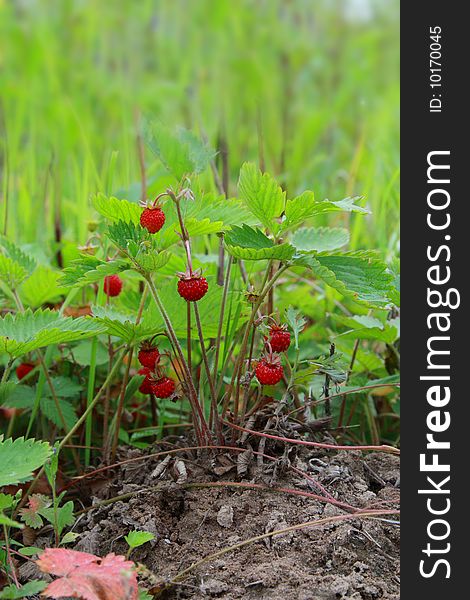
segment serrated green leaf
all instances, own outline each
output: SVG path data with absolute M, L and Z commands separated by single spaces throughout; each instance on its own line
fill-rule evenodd
M 4 385 L 11 385 L 11 389 L 3 401 L 3 405 L 9 408 L 28 409 L 34 405 L 35 395 L 35 388 L 25 385 L 17 384 L 13 382 L 8 382 Z
M 292 235 L 292 244 L 298 250 L 304 252 L 322 252 L 336 250 L 348 244 L 349 240 L 349 232 L 343 228 L 335 228 L 323 227 L 315 228 L 300 228 Z
M 49 507 L 52 502 L 50 498 L 41 494 L 32 494 L 29 498 L 27 507 L 20 509 L 19 513 L 22 521 L 28 526 L 34 529 L 42 527 L 44 523 L 40 513 L 41 510 Z
M 361 197 L 347 198 L 341 201 L 333 202 L 328 200 L 316 201 L 313 191 L 305 191 L 299 196 L 293 199 L 287 201 L 285 211 L 285 219 L 282 224 L 281 229 L 286 230 L 302 223 L 306 220 L 325 213 L 341 211 L 352 212 L 357 212 L 366 214 L 370 212 L 354 203 Z
M 34 270 L 36 266 L 36 261 L 15 244 L 4 236 L 0 234 L 0 280 L 4 282 L 12 289 L 16 289 Z
M 20 265 L 8 257 L 0 253 L 0 281 L 4 282 L 11 290 L 15 290 L 28 276 L 27 271 Z
M 390 298 L 394 304 L 398 307 L 400 307 L 400 261 L 396 256 L 392 261 L 389 267 L 391 273 L 393 277 L 393 284 L 391 288 Z
M 310 267 L 314 275 L 344 295 L 352 298 L 357 302 L 376 307 L 387 306 L 390 302 L 389 294 L 393 277 L 388 273 L 386 263 L 366 252 L 358 252 L 343 255 L 331 256 L 319 256 L 315 257 L 307 255 L 295 257 L 292 263 Z
M 28 274 L 32 273 L 36 267 L 36 261 L 33 257 L 18 246 L 13 242 L 4 236 L 0 234 L 0 247 L 3 251 L 1 253 L 9 257 L 14 261 L 24 268 Z
M 92 306 L 93 313 L 97 319 L 106 329 L 108 335 L 118 337 L 127 343 L 135 343 L 150 336 L 155 334 L 158 330 L 157 325 L 149 322 L 145 324 L 140 323 L 136 326 L 135 319 L 135 314 L 124 314 L 110 307 Z
M 16 600 L 26 598 L 35 597 L 47 587 L 47 582 L 42 580 L 32 580 L 19 587 L 14 584 L 11 584 L 5 587 L 0 593 L 0 600 Z
M 13 440 L 10 438 L 4 441 L 0 441 L 0 487 L 8 485 L 15 485 L 19 483 L 23 483 L 31 479 L 33 471 L 43 465 L 52 453 L 50 445 L 46 442 L 41 442 L 30 439 L 26 440 L 22 437 Z
M 289 260 L 293 255 L 296 249 L 289 244 L 276 244 L 260 230 L 244 225 L 241 227 L 234 227 L 225 235 L 225 242 L 228 252 L 236 258 L 247 260 L 257 260 L 266 259 Z
M 153 238 L 149 232 L 138 224 L 137 225 L 132 222 L 127 222 L 120 220 L 109 225 L 107 232 L 108 237 L 112 240 L 114 244 L 132 257 L 137 253 L 141 245 L 146 245 L 150 249 L 152 246 Z
M 294 333 L 295 347 L 298 348 L 299 335 L 303 330 L 306 324 L 306 319 L 295 309 L 290 305 L 286 311 L 286 320 L 293 332 Z
M 207 219 L 214 223 L 222 223 L 221 229 L 228 230 L 233 226 L 240 226 L 244 224 L 251 225 L 256 225 L 258 221 L 242 201 L 236 198 L 227 198 L 224 196 L 211 193 L 196 195 L 195 199 L 182 205 L 186 225 L 192 219 L 199 221 Z
M 14 315 L 10 313 L 0 319 L 0 349 L 16 358 L 39 348 L 54 344 L 69 342 L 94 336 L 105 331 L 104 327 L 89 317 L 80 317 L 75 319 L 61 316 L 58 312 L 49 310 L 38 310 L 33 312 L 29 309 L 23 313 L 19 313 Z
M 138 252 L 134 259 L 143 270 L 150 273 L 157 271 L 166 265 L 170 258 L 170 253 L 163 251 L 158 253 L 154 251 L 152 252 Z
M 60 277 L 60 273 L 44 266 L 39 266 L 27 280 L 23 282 L 19 289 L 19 295 L 24 305 L 33 308 L 39 307 L 46 303 L 54 303 L 60 300 L 61 296 L 67 291 L 64 288 L 59 286 L 58 281 Z
M 9 494 L 0 493 L 0 511 L 6 510 L 7 509 L 12 508 L 15 500 L 13 496 Z
M 99 193 L 93 197 L 92 203 L 95 209 L 104 217 L 113 222 L 123 221 L 124 222 L 131 222 L 136 225 L 139 224 L 142 209 L 138 204 L 122 199 L 121 200 L 114 197 L 108 197 L 101 193 Z
M 14 584 L 7 586 L 0 592 L 0 600 L 16 600 L 36 595 L 41 593 L 48 585 L 46 581 L 38 580 L 33 580 L 28 582 L 19 588 Z
M 40 403 L 41 413 L 62 431 L 64 427 L 62 419 L 53 398 L 47 397 L 42 397 Z M 67 430 L 70 430 L 76 423 L 78 419 L 73 406 L 69 402 L 62 398 L 58 398 L 58 401 L 62 415 L 64 419 Z
M 51 381 L 56 395 L 61 398 L 74 398 L 82 392 L 83 386 L 69 377 L 61 376 L 56 377 L 51 377 Z M 49 387 L 45 391 L 46 396 L 51 396 L 51 391 Z
M 244 163 L 241 168 L 238 185 L 240 196 L 244 202 L 246 207 L 258 220 L 263 225 L 271 231 L 275 232 L 279 229 L 279 225 L 275 219 L 281 216 L 284 210 L 285 204 L 285 193 L 273 178 L 267 173 L 261 173 L 254 163 Z
M 110 261 L 103 261 L 93 256 L 87 255 L 84 255 L 79 259 L 72 261 L 71 265 L 62 271 L 62 275 L 58 280 L 58 284 L 67 287 L 81 287 L 103 280 L 106 276 L 119 273 L 129 269 L 129 265 L 125 260 L 117 259 Z
M 135 530 L 130 532 L 125 537 L 125 539 L 130 548 L 136 548 L 156 538 L 153 534 L 149 532 Z
M 349 339 L 360 339 L 381 341 L 388 344 L 392 343 L 397 339 L 399 330 L 399 323 L 393 323 L 389 322 L 383 323 L 378 319 L 365 315 L 358 315 L 351 317 L 346 317 L 342 315 L 335 315 L 334 320 L 347 327 L 351 328 L 351 330 L 341 334 L 336 338 Z

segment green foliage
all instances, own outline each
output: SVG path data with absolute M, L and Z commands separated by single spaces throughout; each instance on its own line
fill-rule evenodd
M 80 259 L 74 260 L 71 265 L 63 270 L 59 282 L 62 285 L 68 287 L 80 287 L 103 280 L 106 276 L 119 273 L 129 268 L 127 261 L 117 259 L 112 261 L 103 261 L 93 256 L 87 255 L 83 255 Z
M 285 219 L 282 224 L 281 228 L 282 232 L 302 223 L 307 220 L 327 213 L 343 211 L 348 212 L 368 213 L 368 210 L 359 206 L 355 202 L 361 197 L 349 198 L 335 202 L 327 200 L 317 201 L 312 191 L 305 191 L 299 196 L 291 200 L 287 201 L 285 209 Z
M 299 346 L 299 336 L 302 332 L 307 322 L 305 318 L 296 310 L 290 305 L 286 312 L 286 320 L 294 334 L 295 346 L 297 349 Z
M 4 236 L 0 236 L 0 281 L 4 282 L 11 290 L 15 290 L 25 279 L 31 275 L 36 265 L 35 261 L 27 254 L 22 251 L 18 246 Z
M 32 580 L 18 588 L 13 584 L 6 586 L 0 593 L 0 600 L 14 600 L 31 597 L 41 593 L 47 586 L 47 582 L 40 580 Z
M 148 122 L 146 125 L 145 134 L 146 140 L 151 149 L 154 153 L 161 161 L 167 170 L 179 181 L 185 176 L 199 173 L 205 170 L 211 160 L 214 156 L 214 152 L 205 144 L 200 141 L 193 133 L 183 128 L 173 130 L 159 123 L 152 123 Z
M 314 257 L 310 255 L 300 255 L 294 259 L 293 264 L 309 267 L 314 275 L 345 296 L 353 299 L 359 303 L 374 307 L 384 307 L 391 304 L 391 296 L 393 289 L 393 277 L 388 271 L 385 263 L 370 253 L 362 252 L 339 255 L 323 255 Z
M 289 260 L 294 254 L 295 248 L 289 244 L 276 244 L 259 229 L 250 228 L 247 224 L 240 227 L 232 227 L 231 231 L 226 234 L 225 239 L 225 243 L 228 251 L 236 258 L 246 260 L 276 259 L 281 261 Z
M 75 518 L 73 514 L 74 506 L 72 501 L 68 501 L 62 506 L 45 507 L 40 510 L 40 514 L 45 518 L 55 527 L 56 527 L 59 539 L 65 527 L 73 525 L 75 521 Z
M 24 313 L 8 314 L 0 320 L 0 349 L 15 358 L 37 349 L 54 344 L 69 342 L 94 336 L 103 332 L 104 328 L 90 318 L 82 317 L 75 319 L 60 316 L 57 312 L 49 310 L 38 310 L 34 312 L 28 309 Z
M 323 227 L 315 228 L 298 228 L 292 236 L 292 243 L 298 251 L 305 252 L 317 252 L 317 253 L 336 250 L 348 244 L 349 240 L 349 231 L 343 228 L 337 228 Z
M 58 282 L 60 277 L 60 273 L 44 266 L 38 266 L 30 277 L 23 282 L 19 289 L 19 295 L 23 304 L 28 307 L 37 308 L 46 303 L 54 303 L 59 301 L 61 297 L 67 290 L 60 286 Z
M 154 334 L 159 329 L 157 325 L 149 321 L 142 323 L 136 325 L 135 321 L 136 319 L 134 314 L 120 312 L 111 307 L 105 307 L 93 306 L 93 312 L 98 322 L 105 326 L 107 334 L 121 339 L 125 342 L 131 344 L 136 343 Z
M 125 536 L 125 539 L 129 547 L 129 548 L 133 549 L 138 547 L 150 541 L 155 539 L 154 534 L 144 531 L 136 530 L 132 530 L 129 534 Z
M 33 471 L 43 465 L 51 455 L 52 451 L 50 445 L 46 442 L 41 442 L 30 439 L 26 440 L 22 437 L 13 440 L 11 439 L 4 440 L 0 440 L 0 487 L 10 485 L 15 485 L 19 483 L 23 483 L 31 479 Z
M 94 197 L 92 201 L 93 206 L 98 213 L 107 219 L 114 223 L 119 221 L 126 222 L 131 222 L 135 225 L 139 225 L 140 215 L 142 211 L 138 204 L 130 202 L 126 200 L 113 197 L 108 197 L 101 193 L 97 193 Z
M 22 521 L 29 527 L 36 529 L 41 528 L 44 524 L 42 510 L 50 507 L 52 500 L 46 496 L 39 494 L 32 494 L 28 500 L 28 507 L 20 509 L 19 513 Z
M 258 222 L 270 230 L 276 232 L 279 228 L 278 223 L 274 220 L 280 217 L 284 210 L 285 200 L 285 193 L 273 178 L 267 173 L 261 173 L 254 163 L 244 163 L 241 168 L 238 185 L 241 199 L 243 200 L 247 209 L 257 218 Z

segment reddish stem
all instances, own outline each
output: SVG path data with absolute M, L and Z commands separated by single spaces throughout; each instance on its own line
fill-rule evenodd
M 382 445 L 375 446 L 371 445 L 355 446 L 347 446 L 313 442 L 282 437 L 255 431 L 224 421 L 223 424 L 240 431 L 249 433 L 256 436 L 272 439 L 286 443 L 291 443 L 295 444 L 334 450 L 346 450 L 350 451 L 354 450 L 373 451 L 382 452 L 399 455 L 400 451 L 392 446 Z

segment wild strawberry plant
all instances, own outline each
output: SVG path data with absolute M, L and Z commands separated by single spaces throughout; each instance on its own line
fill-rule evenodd
M 346 382 L 362 388 L 378 372 L 385 384 L 393 381 L 398 319 L 394 307 L 398 304 L 397 275 L 374 251 L 342 251 L 348 240 L 348 230 L 338 227 L 314 227 L 315 218 L 327 214 L 368 214 L 357 198 L 323 201 L 307 190 L 290 198 L 270 174 L 261 172 L 254 163 L 244 163 L 240 170 L 236 198 L 215 193 L 206 172 L 214 156 L 210 149 L 187 131 L 172 132 L 160 127 L 148 134 L 149 144 L 169 173 L 165 188 L 139 202 L 97 194 L 92 203 L 102 220 L 82 247 L 81 255 L 66 266 L 59 278 L 52 269 L 54 284 L 48 294 L 40 288 L 36 302 L 29 281 L 39 281 L 42 270 L 31 256 L 5 238 L 1 239 L 0 274 L 8 311 L 0 322 L 0 346 L 6 358 L 2 387 L 3 402 L 20 420 L 10 419 L 9 433 L 18 432 L 27 419 L 26 434 L 30 435 L 41 413 L 68 439 L 85 434 L 84 443 L 90 447 L 93 435 L 101 433 L 104 452 L 114 454 L 119 439 L 130 440 L 125 425 L 129 414 L 141 424 L 161 428 L 175 420 L 175 401 L 189 412 L 198 444 L 225 443 L 227 421 L 244 425 L 247 413 L 268 395 L 283 403 L 288 413 L 293 401 L 299 417 L 304 417 L 312 400 L 333 393 L 331 387 Z M 384 346 L 390 355 L 388 372 L 374 362 L 366 349 L 356 343 L 364 339 Z M 352 408 L 341 398 L 332 405 L 339 420 Z M 357 384 L 355 370 L 358 362 L 367 376 Z M 62 296 L 59 310 L 43 307 Z M 336 346 L 333 352 L 325 348 L 334 337 Z M 330 414 L 332 404 L 327 400 L 325 407 Z

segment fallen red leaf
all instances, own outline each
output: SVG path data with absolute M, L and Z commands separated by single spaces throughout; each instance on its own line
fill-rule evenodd
M 43 595 L 53 598 L 71 597 L 86 600 L 138 600 L 137 576 L 133 568 L 134 563 L 112 553 L 102 559 L 92 554 L 59 548 L 60 549 L 46 549 L 36 563 L 42 571 L 60 577 L 54 581 L 44 590 Z

